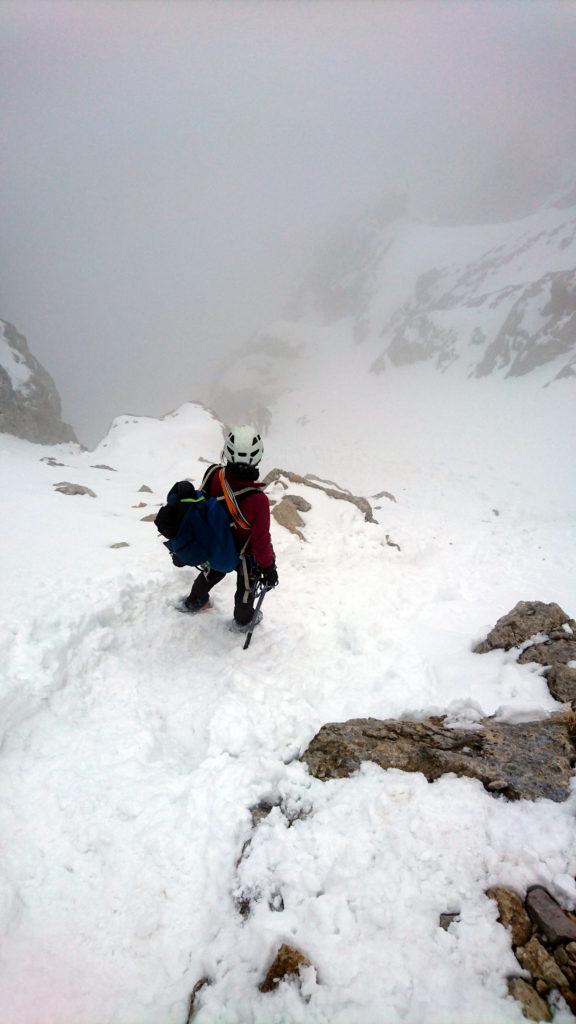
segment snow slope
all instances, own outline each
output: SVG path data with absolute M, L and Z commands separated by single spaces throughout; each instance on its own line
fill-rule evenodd
M 198 1024 L 396 1024 L 521 1024 L 521 1010 L 507 994 L 506 976 L 519 970 L 486 889 L 490 884 L 545 884 L 569 906 L 576 906 L 576 794 L 566 804 L 515 802 L 492 798 L 477 782 L 446 777 L 431 785 L 423 777 L 366 766 L 352 779 L 323 783 L 309 777 L 297 758 L 323 723 L 350 717 L 420 715 L 448 709 L 455 722 L 493 713 L 511 719 L 558 709 L 538 672 L 499 652 L 476 657 L 470 644 L 519 598 L 556 600 L 574 614 L 574 485 L 565 478 L 545 502 L 543 492 L 556 478 L 544 457 L 556 451 L 563 466 L 570 406 L 553 419 L 534 402 L 526 445 L 519 444 L 526 407 L 510 407 L 496 390 L 482 443 L 465 463 L 466 437 L 453 459 L 427 426 L 442 423 L 442 397 L 416 430 L 385 402 L 374 434 L 361 452 L 342 432 L 336 451 L 328 436 L 338 410 L 353 425 L 361 410 L 341 377 L 323 391 L 321 408 L 303 391 L 300 434 L 280 402 L 266 449 L 266 464 L 319 473 L 369 495 L 386 488 L 399 499 L 375 501 L 379 525 L 366 524 L 355 508 L 299 486 L 292 489 L 310 500 L 305 543 L 273 524 L 281 585 L 264 603 L 265 619 L 247 653 L 227 628 L 234 584 L 228 579 L 214 593 L 214 608 L 194 619 L 176 614 L 172 605 L 189 587 L 195 571 L 173 569 L 151 523 L 140 522 L 178 477 L 198 477 L 221 448 L 221 425 L 201 407 L 188 405 L 161 421 L 121 416 L 95 453 L 67 445 L 43 448 L 0 434 L 0 473 L 4 498 L 0 550 L 4 574 L 0 596 L 2 664 L 0 768 L 0 1003 L 6 1024 L 185 1024 L 191 987 L 204 975 L 214 980 L 199 998 Z M 298 945 L 314 962 L 301 996 L 290 984 L 263 996 L 257 986 L 281 941 Z M 252 837 L 249 808 L 264 799 L 278 804 Z M 61 495 L 52 488 L 63 479 L 91 487 L 98 497 Z M 472 437 L 475 426 L 469 394 L 462 397 L 462 421 Z M 456 909 L 462 916 L 446 933 L 438 927 L 439 913 Z M 256 900 L 250 917 L 241 917 L 237 901 L 248 894 Z M 564 1006 L 555 1015 L 556 1024 L 574 1019 Z M 385 544 L 386 533 L 401 545 L 401 552 Z

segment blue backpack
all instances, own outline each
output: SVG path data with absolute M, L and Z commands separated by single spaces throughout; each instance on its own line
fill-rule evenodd
M 251 486 L 235 493 L 228 487 L 228 493 L 218 497 L 208 496 L 204 490 L 197 490 L 190 481 L 182 481 L 174 484 L 167 497 L 167 504 L 161 508 L 156 517 L 155 523 L 160 533 L 168 538 L 165 543 L 175 565 L 200 567 L 206 564 L 219 572 L 228 573 L 237 567 L 240 557 L 232 531 L 234 521 L 239 522 L 237 515 L 249 526 L 237 505 L 236 496 L 259 492 Z M 208 472 L 203 481 L 203 487 L 207 487 L 213 474 Z M 229 502 L 235 506 L 232 519 Z M 215 467 L 214 473 L 221 468 Z

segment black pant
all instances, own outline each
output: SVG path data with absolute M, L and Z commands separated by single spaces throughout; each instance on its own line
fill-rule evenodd
M 257 578 L 257 572 L 251 559 L 242 558 L 237 570 L 237 583 L 234 602 L 234 619 L 240 625 L 246 625 L 252 620 L 254 608 L 253 588 Z M 228 575 L 213 569 L 201 572 L 194 582 L 189 597 L 191 602 L 200 604 L 204 602 L 212 588 Z

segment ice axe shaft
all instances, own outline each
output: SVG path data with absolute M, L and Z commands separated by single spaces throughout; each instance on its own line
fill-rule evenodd
M 250 644 L 260 609 L 269 587 L 263 586 L 259 594 L 258 600 L 255 606 L 249 630 L 246 635 L 246 638 L 243 646 L 243 650 L 247 650 Z

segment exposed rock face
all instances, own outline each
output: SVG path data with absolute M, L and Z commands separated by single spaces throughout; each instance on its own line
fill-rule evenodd
M 576 637 L 572 639 L 555 639 L 531 646 L 524 651 L 518 658 L 519 663 L 535 663 L 546 666 L 565 666 L 572 661 L 576 661 Z
M 300 952 L 291 946 L 283 944 L 279 949 L 273 962 L 268 971 L 264 979 L 259 986 L 259 990 L 264 993 L 270 992 L 277 988 L 280 982 L 288 977 L 292 976 L 297 977 L 301 968 L 312 966 L 310 961 Z
M 431 782 L 448 773 L 478 779 L 491 792 L 500 793 L 511 799 L 531 799 L 546 798 L 561 802 L 568 797 L 575 752 L 566 718 L 558 717 L 543 721 L 520 724 L 499 723 L 484 718 L 479 729 L 451 729 L 443 726 L 443 719 L 428 719 L 423 721 L 360 719 L 324 725 L 312 741 L 302 758 L 313 775 L 322 780 L 347 777 L 360 767 L 362 761 L 372 761 L 384 769 L 395 768 L 410 772 L 421 772 Z
M 62 421 L 60 400 L 54 381 L 30 351 L 25 337 L 18 332 L 13 325 L 0 320 L 0 431 L 37 443 L 52 444 L 77 440 L 71 427 Z
M 96 498 L 97 496 L 93 490 L 86 486 L 79 484 L 67 482 L 61 482 L 53 485 L 54 489 L 60 493 L 71 496 L 84 495 Z
M 563 703 L 570 703 L 576 711 L 576 669 L 572 663 L 576 663 L 576 623 L 557 603 L 545 604 L 541 602 L 519 602 L 511 612 L 501 618 L 483 641 L 474 648 L 476 653 L 484 653 L 497 648 L 508 650 L 543 634 L 549 638 L 541 642 L 535 642 L 526 647 L 518 657 L 518 662 L 522 664 L 536 663 L 544 666 L 549 689 L 554 698 Z
M 302 485 L 322 491 L 330 497 L 339 500 L 345 500 L 355 505 L 362 513 L 367 522 L 375 522 L 371 506 L 366 498 L 356 496 L 346 489 L 330 481 L 324 481 L 313 474 L 300 475 L 286 470 L 275 468 L 268 473 L 264 480 L 265 485 L 280 482 L 287 488 L 286 481 Z
M 552 667 L 547 675 L 547 681 L 550 692 L 555 699 L 563 703 L 570 703 L 576 711 L 576 668 L 572 668 L 564 666 Z
M 572 219 L 546 231 L 530 232 L 488 251 L 470 263 L 450 267 L 434 266 L 419 278 L 409 299 L 395 311 L 380 333 L 390 341 L 373 366 L 374 372 L 382 372 L 388 366 L 398 366 L 429 360 L 441 371 L 457 361 L 463 361 L 470 376 L 481 378 L 497 372 L 511 378 L 522 376 L 550 364 L 549 381 L 574 375 L 576 324 L 576 274 L 573 261 L 567 261 L 568 269 L 551 269 L 548 273 L 519 278 L 517 270 L 526 260 L 529 252 L 536 257 L 533 267 L 546 268 L 550 252 L 576 248 L 576 221 Z M 462 313 L 465 309 L 468 326 L 467 337 L 462 333 Z M 502 278 L 508 271 L 511 276 L 508 284 Z
M 502 925 L 510 931 L 513 946 L 522 946 L 529 942 L 533 931 L 533 926 L 523 904 L 522 900 L 518 894 L 512 890 L 504 887 L 493 887 L 487 891 L 487 895 L 497 903 L 499 914 L 499 919 Z
M 524 643 L 539 633 L 548 635 L 552 632 L 561 630 L 565 624 L 576 634 L 576 622 L 567 615 L 560 606 L 554 603 L 547 604 L 539 601 L 520 601 L 510 612 L 501 617 L 485 639 L 474 648 L 475 653 L 486 653 L 497 648 L 508 650 Z

